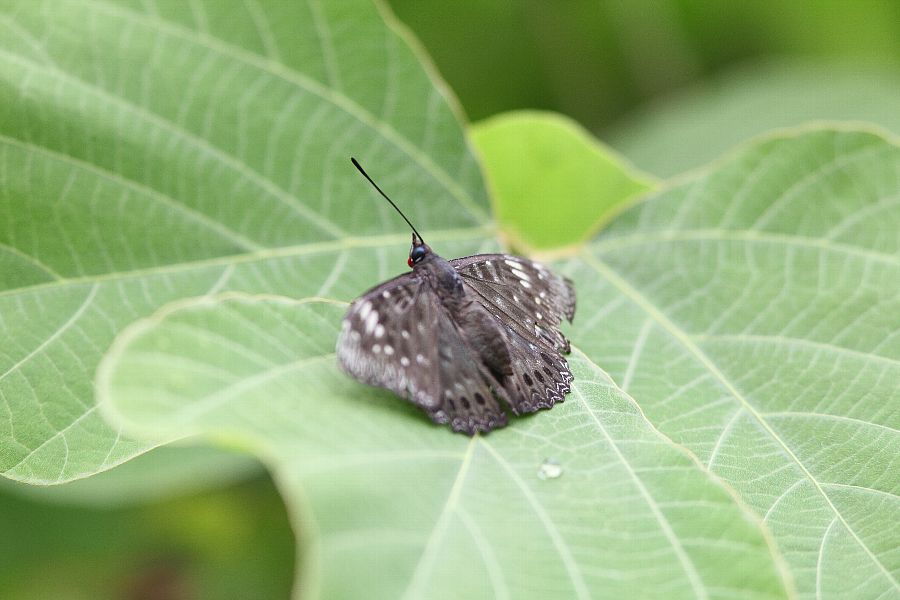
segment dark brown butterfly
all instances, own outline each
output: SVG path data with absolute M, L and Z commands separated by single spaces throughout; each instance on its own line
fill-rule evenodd
M 569 343 L 558 328 L 562 319 L 573 320 L 576 301 L 572 282 L 554 274 L 538 262 L 506 254 L 482 254 L 447 261 L 432 251 L 402 212 L 366 173 L 355 159 L 350 159 L 357 168 L 406 221 L 413 231 L 408 263 L 413 270 L 374 287 L 352 303 L 344 319 L 337 345 L 337 356 L 342 369 L 361 382 L 389 389 L 420 407 L 437 423 L 449 424 L 454 431 L 470 434 L 489 431 L 507 425 L 507 410 L 519 415 L 550 407 L 564 400 L 573 377 L 562 354 L 569 353 Z

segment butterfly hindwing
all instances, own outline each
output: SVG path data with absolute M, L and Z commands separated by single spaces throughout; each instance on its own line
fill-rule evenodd
M 550 408 L 557 402 L 562 402 L 569 391 L 573 376 L 565 359 L 558 351 L 548 348 L 542 348 L 513 332 L 508 335 L 508 344 L 512 357 L 512 374 L 504 381 L 512 410 L 517 415 L 536 411 L 543 408 Z
M 437 355 L 441 394 L 441 405 L 439 411 L 430 415 L 436 422 L 449 423 L 453 430 L 473 435 L 476 431 L 486 432 L 506 424 L 507 418 L 495 395 L 505 396 L 502 387 L 481 359 L 480 349 L 474 347 L 456 319 L 444 318 L 437 321 Z

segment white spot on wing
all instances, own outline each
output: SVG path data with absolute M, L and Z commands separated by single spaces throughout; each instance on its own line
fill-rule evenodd
M 367 301 L 362 304 L 359 310 L 359 315 L 360 319 L 365 319 L 368 315 L 372 308 L 371 302 Z
M 531 285 L 528 281 L 522 280 L 521 279 L 520 284 L 527 289 L 531 287 Z
M 369 312 L 366 318 L 365 326 L 365 330 L 367 334 L 371 334 L 374 330 L 378 322 L 378 312 L 374 311 Z
M 372 348 L 373 353 L 377 354 L 381 353 L 381 347 L 379 344 L 375 344 Z
M 376 338 L 380 338 L 384 336 L 385 330 L 383 326 L 384 325 L 379 324 L 375 327 L 374 332 L 374 334 Z
M 408 358 L 404 356 L 400 358 L 400 362 L 402 366 L 409 366 L 410 362 Z
M 384 346 L 384 353 L 389 356 L 394 354 L 394 350 L 392 346 L 388 345 Z

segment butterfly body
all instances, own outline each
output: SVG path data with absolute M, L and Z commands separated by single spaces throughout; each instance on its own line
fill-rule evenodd
M 389 389 L 424 409 L 435 422 L 449 424 L 453 430 L 473 435 L 506 425 L 507 410 L 517 415 L 551 407 L 569 392 L 572 375 L 562 354 L 569 352 L 569 344 L 558 328 L 563 317 L 571 321 L 576 306 L 573 285 L 534 261 L 503 254 L 478 255 L 448 261 L 436 254 L 414 233 L 408 262 L 413 271 L 376 286 L 352 303 L 344 320 L 337 345 L 338 362 L 347 373 L 365 383 Z

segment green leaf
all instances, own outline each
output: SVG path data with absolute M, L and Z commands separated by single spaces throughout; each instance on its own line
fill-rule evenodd
M 431 242 L 447 253 L 476 251 L 485 237 L 487 206 L 480 174 L 441 88 L 429 79 L 417 56 L 368 0 L 320 3 L 254 2 L 226 8 L 218 1 L 150 4 L 135 2 L 26 0 L 8 2 L 0 27 L 0 283 L 0 474 L 32 483 L 61 483 L 107 469 L 147 449 L 106 425 L 95 410 L 92 382 L 96 365 L 120 328 L 169 301 L 224 290 L 349 297 L 406 266 L 402 245 L 409 242 L 404 224 L 353 170 L 348 157 L 357 156 L 406 209 Z
M 574 340 L 639 402 L 648 419 L 670 438 L 692 450 L 704 465 L 731 485 L 770 527 L 804 597 L 900 598 L 900 481 L 897 458 L 900 454 L 900 216 L 900 148 L 879 135 L 863 131 L 811 130 L 771 137 L 745 149 L 705 173 L 682 182 L 622 215 L 568 267 L 587 305 L 576 322 Z
M 148 588 L 171 598 L 188 591 L 188 597 L 228 600 L 265 600 L 288 597 L 291 588 L 294 541 L 282 499 L 269 478 L 258 477 L 235 486 L 186 495 L 161 502 L 155 496 L 139 505 L 102 509 L 51 502 L 5 492 L 12 485 L 37 489 L 45 499 L 54 491 L 58 501 L 70 485 L 80 487 L 81 482 L 59 486 L 37 488 L 8 481 L 0 489 L 0 528 L 5 543 L 0 544 L 0 597 L 9 600 L 119 600 L 132 597 L 146 597 Z M 110 476 L 121 469 L 107 471 Z
M 520 481 L 546 457 L 578 466 L 585 443 L 593 450 L 607 438 L 601 429 L 620 422 L 606 411 L 622 392 L 597 390 L 600 364 L 639 402 L 648 420 L 676 442 L 689 448 L 709 470 L 730 484 L 771 529 L 801 595 L 819 593 L 859 597 L 888 597 L 900 591 L 896 559 L 898 495 L 895 461 L 900 445 L 897 418 L 900 314 L 897 197 L 900 193 L 900 148 L 874 133 L 856 131 L 810 130 L 764 140 L 622 214 L 598 239 L 561 267 L 577 284 L 580 306 L 572 336 L 582 352 L 573 358 L 579 398 L 588 414 L 572 418 L 572 402 L 519 422 L 479 443 L 501 459 L 521 467 Z M 261 453 L 277 463 L 277 438 L 259 422 L 277 421 L 276 432 L 286 428 L 294 446 L 284 455 L 308 457 L 325 480 L 298 479 L 306 494 L 346 498 L 374 488 L 384 478 L 395 491 L 403 483 L 381 469 L 336 476 L 326 459 L 295 446 L 314 440 L 331 458 L 350 437 L 366 457 L 380 449 L 435 448 L 419 418 L 378 392 L 362 396 L 353 383 L 316 365 L 314 382 L 298 377 L 319 408 L 323 398 L 348 397 L 350 406 L 334 401 L 310 430 L 304 409 L 259 416 L 259 401 L 227 418 L 198 411 L 187 399 L 212 394 L 228 382 L 200 381 L 205 393 L 184 387 L 198 376 L 186 361 L 181 385 L 158 386 L 179 373 L 177 356 L 195 358 L 189 339 L 169 340 L 169 328 L 187 308 L 135 327 L 110 356 L 105 386 L 120 423 L 145 435 L 190 435 L 192 419 L 214 435 L 255 435 L 264 440 Z M 237 334 L 237 351 L 275 347 L 228 324 L 254 321 L 209 309 L 210 299 L 199 301 L 200 328 L 187 331 L 191 339 L 203 339 L 203 331 Z M 432 466 L 415 473 L 417 481 L 443 476 L 442 492 L 431 499 L 433 525 L 450 518 L 432 505 L 458 505 L 457 471 L 442 472 Z M 252 365 L 243 365 L 231 400 L 240 400 L 257 380 Z M 561 491 L 542 505 L 569 509 L 550 520 L 563 523 L 573 508 L 565 500 L 588 492 Z M 586 484 L 592 500 L 618 477 L 593 475 Z M 260 392 L 263 397 L 298 396 L 279 379 Z M 365 397 L 382 399 L 360 423 L 341 412 L 360 417 Z M 455 540 L 448 540 L 435 552 L 458 561 Z M 678 505 L 677 488 L 661 487 L 659 495 Z M 388 495 L 390 503 L 421 502 L 420 496 Z M 513 537 L 517 546 L 529 544 L 502 527 L 497 540 Z M 599 555 L 609 542 L 590 538 L 587 544 Z M 620 439 L 631 439 L 643 429 L 634 421 Z M 319 531 L 331 532 L 320 513 L 313 509 Z M 241 364 L 237 357 L 217 356 L 220 365 Z M 392 428 L 383 420 L 403 417 L 406 426 Z M 641 457 L 632 457 L 630 471 L 643 472 Z M 423 510 L 404 505 L 395 509 L 405 516 Z M 259 331 L 276 331 L 275 322 L 259 325 Z M 208 343 L 198 354 L 216 357 Z M 296 331 L 313 332 L 317 327 L 300 324 Z M 305 425 L 288 423 L 294 411 Z M 322 572 L 336 567 L 322 557 Z M 387 522 L 380 511 L 369 522 Z M 325 341 L 316 356 L 332 351 Z M 590 442 L 578 441 L 586 428 Z M 400 477 L 412 476 L 406 464 Z
M 581 243 L 631 201 L 652 187 L 651 180 L 625 164 L 622 159 L 601 145 L 575 122 L 556 114 L 521 111 L 494 117 L 472 127 L 472 136 L 483 159 L 499 225 L 515 246 L 542 251 Z
M 472 440 L 428 423 L 423 414 L 385 393 L 371 392 L 338 372 L 333 347 L 346 305 L 233 295 L 179 302 L 126 329 L 101 364 L 97 383 L 99 402 L 110 420 L 133 434 L 150 437 L 207 435 L 241 441 L 266 458 L 282 489 L 303 543 L 298 581 L 304 596 L 317 597 L 459 597 L 654 597 L 784 597 L 785 589 L 767 538 L 754 516 L 739 506 L 729 492 L 649 425 L 632 399 L 621 392 L 593 362 L 576 350 L 571 360 L 577 384 L 569 400 L 549 413 L 518 420 L 515 426 Z
M 368 1 L 254 2 L 223 9 L 220 2 L 164 3 L 8 1 L 0 23 L 0 414 L 0 473 L 32 483 L 64 482 L 109 468 L 166 441 L 196 432 L 258 452 L 276 471 L 306 550 L 300 589 L 337 595 L 364 582 L 389 597 L 425 585 L 452 598 L 487 592 L 502 596 L 785 596 L 795 583 L 802 596 L 900 597 L 897 467 L 900 244 L 900 150 L 879 135 L 857 131 L 811 130 L 762 141 L 627 211 L 560 268 L 574 279 L 580 297 L 572 362 L 578 385 L 567 403 L 473 442 L 430 425 L 414 408 L 339 375 L 329 359 L 341 307 L 279 299 L 221 300 L 224 291 L 347 299 L 403 269 L 409 237 L 405 225 L 347 164 L 353 153 L 410 214 L 435 249 L 447 257 L 494 248 L 482 180 L 450 104 L 401 34 Z M 102 355 L 122 328 L 173 300 L 182 303 L 129 330 L 104 363 L 104 405 L 115 424 L 102 420 L 94 400 L 94 373 Z M 154 345 L 180 332 L 167 327 L 183 317 L 200 328 L 167 349 Z M 142 342 L 151 355 L 132 352 Z
M 704 165 L 736 146 L 775 128 L 792 127 L 813 121 L 869 122 L 900 134 L 900 75 L 895 68 L 878 67 L 861 61 L 819 63 L 794 59 L 744 66 L 669 95 L 639 110 L 603 134 L 604 140 L 641 168 L 660 177 L 670 177 Z

